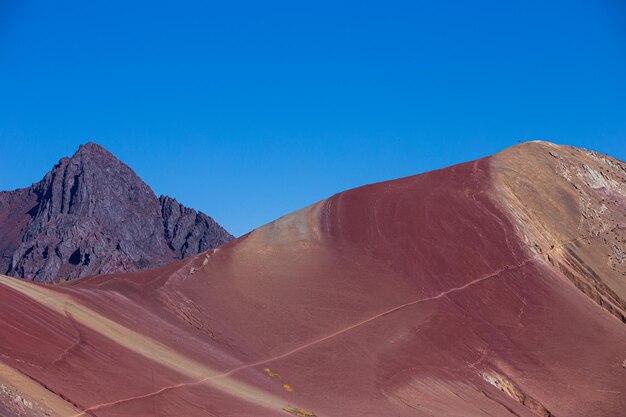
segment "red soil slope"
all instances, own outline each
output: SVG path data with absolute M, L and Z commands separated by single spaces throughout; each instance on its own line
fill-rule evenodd
M 564 233 L 568 240 L 552 241 L 539 252 L 532 244 L 533 229 L 527 229 L 510 197 L 523 195 L 502 163 L 522 155 L 544 155 L 554 149 L 549 144 L 527 144 L 485 159 L 403 179 L 371 185 L 344 192 L 271 223 L 223 247 L 159 269 L 128 274 L 86 278 L 67 286 L 46 286 L 0 277 L 0 414 L 10 416 L 187 416 L 258 417 L 281 416 L 418 416 L 596 416 L 622 416 L 626 407 L 626 325 L 593 292 L 585 291 L 555 260 L 578 244 L 580 237 Z M 609 276 L 598 275 L 596 288 L 622 288 L 617 270 L 607 269 Z M 542 216 L 540 201 L 556 201 L 549 195 L 537 195 L 527 209 L 534 216 Z M 557 231 L 558 217 L 546 211 L 544 224 Z M 559 175 L 548 162 L 542 175 Z M 594 239 L 588 245 L 603 250 Z M 590 259 L 585 265 L 597 271 Z

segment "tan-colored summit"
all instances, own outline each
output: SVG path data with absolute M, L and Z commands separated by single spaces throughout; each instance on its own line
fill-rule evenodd
M 626 232 L 624 223 L 626 219 L 626 164 L 608 156 L 578 148 L 536 141 L 522 144 L 505 150 L 492 157 L 493 176 L 498 195 L 513 217 L 521 235 L 529 246 L 538 254 L 543 254 L 546 261 L 566 276 L 582 291 L 621 320 L 626 322 Z M 558 242 L 573 242 L 559 248 Z

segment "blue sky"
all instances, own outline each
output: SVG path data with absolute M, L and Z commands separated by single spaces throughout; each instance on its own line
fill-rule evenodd
M 14 189 L 38 181 L 61 156 L 71 155 L 81 143 L 92 140 L 106 147 L 135 170 L 158 194 L 165 193 L 192 207 L 203 210 L 237 235 L 341 190 L 368 183 L 409 175 L 488 155 L 522 140 L 540 139 L 586 147 L 626 160 L 626 8 L 620 0 L 556 1 L 314 1 L 255 2 L 241 1 L 63 1 L 1 0 L 0 9 L 0 189 Z

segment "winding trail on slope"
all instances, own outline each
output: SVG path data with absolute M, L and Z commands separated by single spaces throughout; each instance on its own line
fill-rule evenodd
M 379 313 L 320 338 L 313 340 L 281 354 L 255 362 L 242 365 L 225 372 L 209 376 L 195 381 L 177 384 L 161 388 L 158 390 L 142 395 L 130 397 L 111 402 L 98 404 L 94 405 L 70 417 L 82 417 L 87 413 L 133 401 L 149 398 L 174 389 L 198 385 L 214 379 L 225 378 L 244 370 L 271 363 L 285 358 L 348 332 L 372 322 L 382 317 L 418 304 L 439 299 L 453 293 L 461 291 L 487 280 L 497 277 L 502 273 L 518 269 L 544 256 L 545 254 L 536 254 L 517 264 L 504 267 L 494 272 L 471 281 L 461 286 L 452 288 L 441 292 L 436 295 L 411 301 L 394 307 Z M 585 238 L 587 236 L 583 236 L 573 240 L 556 246 L 546 253 L 546 254 Z
M 446 291 L 441 292 L 434 296 L 412 301 L 392 308 L 318 339 L 309 342 L 291 350 L 276 356 L 240 366 L 220 374 L 208 376 L 199 380 L 190 382 L 182 383 L 160 388 L 159 390 L 142 395 L 130 397 L 111 402 L 98 404 L 85 409 L 80 413 L 72 415 L 71 417 L 81 417 L 90 412 L 112 407 L 129 402 L 149 398 L 171 390 L 185 387 L 198 385 L 214 379 L 229 377 L 238 372 L 251 368 L 271 363 L 285 358 L 306 349 L 319 344 L 371 322 L 379 318 L 390 314 L 402 309 L 421 303 L 441 298 L 449 294 L 462 290 L 486 280 L 497 276 L 505 271 L 518 268 L 534 259 L 529 259 L 516 266 L 508 268 L 506 267 L 491 274 L 469 282 L 460 287 L 456 287 Z
M 138 400 L 149 398 L 171 390 L 197 385 L 214 380 L 229 377 L 241 371 L 274 362 L 285 358 L 339 336 L 350 331 L 368 324 L 382 317 L 424 302 L 440 299 L 450 294 L 461 291 L 485 281 L 499 276 L 500 274 L 520 268 L 560 248 L 586 238 L 596 238 L 600 236 L 582 236 L 570 241 L 559 244 L 542 254 L 536 254 L 517 264 L 506 266 L 494 272 L 468 282 L 464 285 L 443 291 L 433 296 L 417 299 L 388 309 L 322 337 L 308 342 L 281 354 L 251 363 L 245 364 L 222 373 L 213 373 L 197 380 L 170 385 L 145 394 L 125 398 L 110 402 L 96 404 L 68 417 L 81 417 L 91 412 Z M 0 282 L 5 285 L 8 283 Z

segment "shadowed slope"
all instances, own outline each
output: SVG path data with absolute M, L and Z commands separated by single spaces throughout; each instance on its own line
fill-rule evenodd
M 297 416 L 522 416 L 617 416 L 626 406 L 624 388 L 626 349 L 626 327 L 579 289 L 546 259 L 553 259 L 586 237 L 571 233 L 556 236 L 542 252 L 532 250 L 512 207 L 501 190 L 504 168 L 500 162 L 512 149 L 497 156 L 425 174 L 349 190 L 275 221 L 223 247 L 158 269 L 129 274 L 85 278 L 65 287 L 46 287 L 0 279 L 0 309 L 1 357 L 6 366 L 37 381 L 66 400 L 81 415 L 110 416 L 132 415 Z M 590 246 L 603 242 L 601 233 L 588 241 Z M 51 317 L 44 326 L 36 317 Z M 603 278 L 610 286 L 614 275 Z M 546 169 L 544 177 L 557 175 Z

